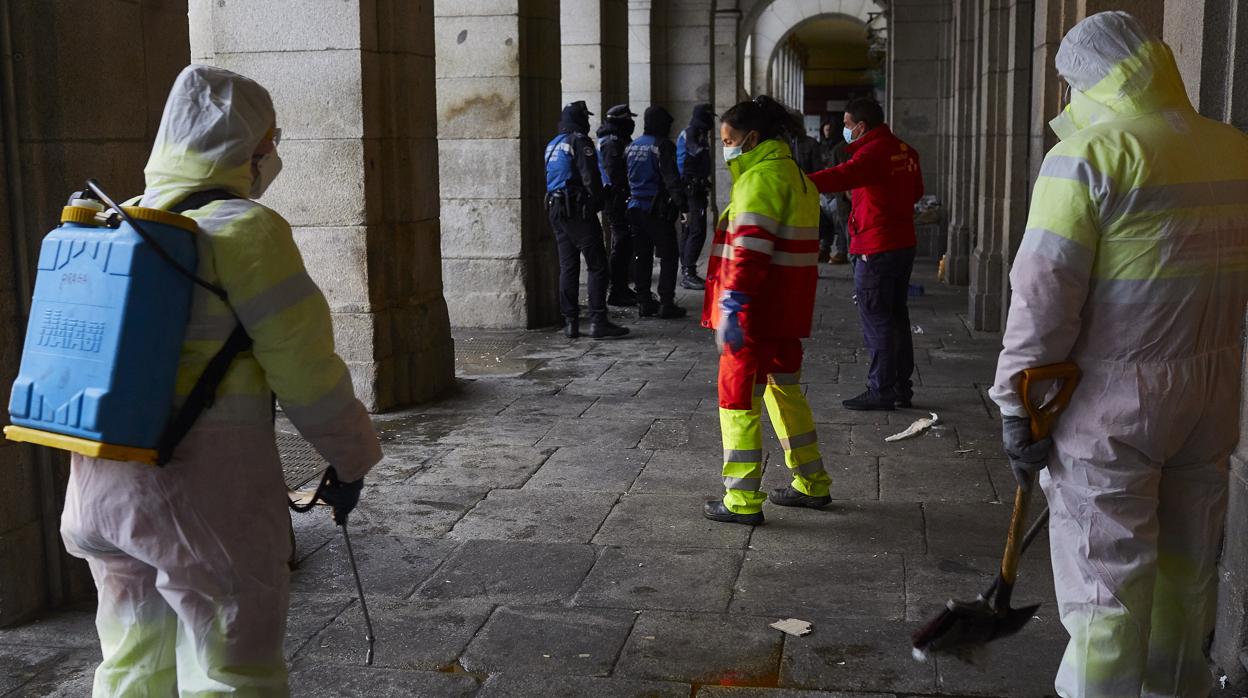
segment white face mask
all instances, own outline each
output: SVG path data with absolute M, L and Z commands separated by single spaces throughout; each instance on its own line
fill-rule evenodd
M 282 170 L 282 160 L 275 149 L 260 157 L 255 164 L 257 174 L 253 180 L 249 194 L 251 199 L 260 199 Z
M 740 157 L 744 153 L 742 145 L 735 145 L 733 146 L 723 146 L 723 157 L 725 162 L 728 163 Z

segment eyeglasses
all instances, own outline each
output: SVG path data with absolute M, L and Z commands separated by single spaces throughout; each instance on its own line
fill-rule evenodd
M 266 137 L 271 139 L 275 147 L 280 144 L 282 136 L 282 129 L 279 127 L 270 128 L 266 135 Z

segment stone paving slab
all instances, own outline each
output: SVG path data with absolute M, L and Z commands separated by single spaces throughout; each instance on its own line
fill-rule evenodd
M 605 549 L 576 596 L 575 603 L 580 606 L 595 607 L 721 612 L 726 611 L 745 551 L 696 548 L 657 549 L 609 547 Z
M 410 698 L 415 695 L 424 698 L 468 698 L 476 693 L 479 685 L 476 679 L 468 675 L 425 671 L 416 671 L 360 666 L 331 666 L 308 660 L 293 667 L 290 677 L 292 695 L 313 698 L 340 698 L 344 696 L 367 696 L 371 698 Z
M 650 549 L 657 547 L 669 547 L 744 548 L 749 537 L 750 527 L 713 522 L 701 517 L 702 506 L 708 497 L 693 495 L 671 495 L 627 494 L 622 497 L 593 539 L 594 544 L 639 547 Z M 719 495 L 712 493 L 711 498 Z
M 907 599 L 906 618 L 915 623 L 924 623 L 944 609 L 946 600 L 972 601 L 993 582 L 1000 568 L 1000 553 L 990 557 L 976 557 L 964 555 L 906 556 L 906 592 Z M 1012 599 L 1012 606 L 1020 607 L 1038 603 L 1043 604 L 1036 615 L 1056 619 L 1056 608 L 1053 579 L 1047 551 L 1036 547 L 1020 560 L 1019 575 Z
M 310 645 L 311 641 L 354 602 L 355 595 L 325 593 L 319 590 L 314 592 L 292 592 L 290 601 L 284 645 L 284 655 L 287 661 L 292 661 Z M 370 599 L 374 593 L 370 584 L 366 593 Z
M 887 501 L 926 502 L 993 502 L 998 501 L 986 464 L 983 460 L 960 457 L 938 458 L 919 455 L 908 455 L 896 457 L 881 457 L 879 463 L 879 475 L 880 499 Z
M 607 698 L 689 698 L 692 688 L 688 685 L 669 682 L 542 674 L 501 673 L 492 675 L 486 680 L 476 698 Z
M 704 450 L 657 450 L 632 484 L 630 494 L 652 494 L 669 495 L 676 493 L 703 491 L 712 498 L 721 486 L 721 464 Z
M 883 457 L 954 457 L 965 454 L 958 454 L 959 447 L 956 433 L 953 427 L 945 425 L 935 425 L 919 435 L 899 441 L 886 442 L 885 438 L 906 430 L 909 424 L 876 424 L 872 425 L 855 425 L 851 427 L 850 440 L 850 454 Z M 928 415 L 916 415 L 915 419 Z
M 459 547 L 416 592 L 415 597 L 430 600 L 455 599 L 475 599 L 500 604 L 516 604 L 533 605 L 564 602 L 571 599 L 595 563 L 597 552 L 593 546 L 561 543 L 518 543 L 513 541 L 469 540 Z
M 463 446 L 430 458 L 419 471 L 410 476 L 404 483 L 410 485 L 451 486 L 480 489 L 517 488 L 523 485 L 550 456 L 551 451 L 519 446 L 495 447 L 485 447 Z
M 586 543 L 593 537 L 615 503 L 617 495 L 606 493 L 561 492 L 538 492 L 523 490 L 494 490 L 460 521 L 449 534 L 456 539 L 489 539 L 528 542 L 559 542 Z
M 812 616 L 857 617 L 900 621 L 905 615 L 905 583 L 902 555 L 881 553 L 847 555 L 805 550 L 798 557 L 787 551 L 751 550 L 747 555 L 737 582 L 730 613 L 802 618 Z
M 572 418 L 579 417 L 598 400 L 593 397 L 580 397 L 569 395 L 532 395 L 520 397 L 500 413 L 500 416 L 513 417 L 563 417 Z
M 559 448 L 524 485 L 525 490 L 556 490 L 621 493 L 628 490 L 652 456 L 653 452 L 645 449 L 613 449 L 605 452 L 599 448 L 570 446 Z
M 649 420 L 658 418 L 671 419 L 688 419 L 698 408 L 702 397 L 680 397 L 671 395 L 659 397 L 638 397 L 609 400 L 600 400 L 583 415 L 585 418 L 602 419 Z
M 769 620 L 758 617 L 643 611 L 638 617 L 617 664 L 615 674 L 620 676 L 694 683 L 699 684 L 776 685 L 782 644 L 781 633 L 767 627 Z
M 369 596 L 405 598 L 449 556 L 456 546 L 455 542 L 436 539 L 427 539 L 388 534 L 379 535 L 353 529 L 352 541 L 356 562 L 362 579 L 366 581 Z M 346 549 L 340 534 L 301 563 L 291 576 L 291 592 L 334 594 L 354 596 L 356 592 L 355 582 L 349 566 Z
M 42 647 L 12 646 L 0 646 L 0 693 L 15 691 L 25 685 L 37 676 L 60 662 L 69 653 L 64 650 Z
M 962 555 L 999 557 L 1003 550 L 1013 506 L 1012 500 L 1007 504 L 939 503 L 928 503 L 924 505 L 928 547 L 928 553 L 939 555 Z M 1047 536 L 1040 536 L 1027 555 L 1047 556 Z M 1034 520 L 1044 508 L 1043 497 L 1034 497 L 1029 514 L 1029 523 Z
M 98 648 L 90 650 L 70 650 L 54 655 L 48 660 L 29 665 L 20 660 L 10 665 L 11 652 L 33 659 L 44 655 L 43 648 L 27 648 L 18 650 L 14 648 L 2 647 L 0 651 L 0 694 L 8 696 L 39 696 L 43 698 L 78 698 L 91 695 L 95 669 L 101 658 Z M 43 667 L 32 675 L 28 672 L 37 667 Z
M 369 591 L 368 604 L 376 638 L 374 667 L 429 671 L 443 670 L 453 666 L 464 649 L 491 615 L 493 608 L 491 604 L 476 601 L 448 601 L 426 602 L 385 598 L 374 595 Z M 328 664 L 363 667 L 366 647 L 363 619 L 357 602 L 353 602 L 301 651 L 299 664 Z
M 559 395 L 588 396 L 598 398 L 619 398 L 635 396 L 648 382 L 642 379 L 610 382 L 582 378 L 578 378 L 571 381 L 558 393 Z
M 591 446 L 605 450 L 636 448 L 643 437 L 650 428 L 653 420 L 648 418 L 603 418 L 595 419 L 583 418 L 581 419 L 561 419 L 554 422 L 548 434 L 537 444 L 537 448 L 555 448 L 565 446 Z
M 358 507 L 352 515 L 352 530 L 364 534 L 384 535 L 391 534 L 410 536 L 440 536 L 448 531 L 487 494 L 488 490 L 477 487 L 456 487 L 406 484 L 373 488 L 366 485 Z M 330 519 L 328 508 L 322 507 L 305 515 L 323 523 Z
M 466 671 L 491 673 L 506 671 L 591 676 L 604 676 L 610 671 L 633 624 L 635 615 L 632 611 L 606 609 L 528 608 L 499 607 L 469 646 L 460 661 Z
M 822 509 L 781 507 L 768 504 L 763 505 L 767 523 L 755 529 L 750 540 L 750 547 L 757 551 L 772 551 L 780 553 L 790 550 L 808 550 L 832 553 L 923 553 L 925 549 L 923 530 L 923 513 L 918 503 L 859 501 L 838 501 Z
M 699 413 L 687 419 L 657 419 L 640 442 L 641 448 L 658 449 L 679 449 L 703 452 L 713 458 L 716 452 L 722 453 L 722 440 L 716 402 L 715 412 L 708 414 Z
M 552 424 L 550 419 L 541 417 L 495 417 L 474 417 L 438 440 L 438 444 L 463 446 L 492 447 L 532 446 L 542 439 L 551 429 Z
M 708 686 L 699 690 L 697 698 L 896 698 L 893 694 L 873 693 L 856 693 L 817 691 L 809 691 L 794 689 L 734 687 L 728 686 Z
M 951 658 L 941 657 L 936 660 L 939 692 L 970 696 L 1008 696 L 1012 698 L 1048 698 L 1055 695 L 1053 683 L 1065 647 L 1067 634 L 1056 618 L 1050 616 L 1046 618 L 1034 618 L 1019 634 L 993 642 L 987 659 L 977 665 L 970 665 Z
M 786 637 L 781 667 L 781 683 L 786 686 L 849 691 L 886 691 L 902 693 L 934 693 L 936 689 L 936 673 L 934 664 L 916 662 L 911 655 L 911 633 L 914 625 L 904 622 L 883 622 L 877 619 L 847 618 L 802 618 L 812 623 L 813 631 L 804 637 Z

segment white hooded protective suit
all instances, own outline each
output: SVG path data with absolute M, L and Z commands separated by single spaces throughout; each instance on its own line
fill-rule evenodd
M 1015 383 L 1022 369 L 1070 360 L 1082 367 L 1083 379 L 1053 433 L 1054 453 L 1041 479 L 1052 513 L 1050 528 L 1055 584 L 1062 620 L 1071 637 L 1055 685 L 1064 697 L 1208 696 L 1210 675 L 1203 647 L 1214 620 L 1217 559 L 1226 507 L 1228 458 L 1238 439 L 1242 334 L 1248 287 L 1248 137 L 1229 126 L 1201 117 L 1191 107 L 1170 49 L 1120 11 L 1089 16 L 1065 37 L 1056 58 L 1058 72 L 1072 87 L 1071 105 L 1054 126 L 1063 140 L 1046 156 L 1035 188 L 1025 235 L 1011 272 L 1013 297 L 992 396 L 1005 414 L 1024 416 Z
M 253 81 L 220 68 L 192 65 L 181 72 L 171 91 L 148 165 L 142 206 L 167 209 L 195 191 L 223 189 L 243 198 L 216 202 L 186 214 L 198 221 L 199 276 L 227 290 L 229 305 L 197 286 L 180 362 L 175 403 L 182 401 L 240 320 L 255 344 L 233 362 L 212 406 L 200 418 L 165 468 L 74 456 L 61 530 L 68 551 L 88 560 L 99 592 L 97 624 L 104 656 L 94 682 L 94 696 L 274 696 L 288 693 L 282 647 L 288 596 L 288 525 L 284 482 L 273 430 L 270 393 L 275 393 L 291 421 L 347 482 L 359 479 L 380 459 L 379 443 L 364 407 L 355 397 L 345 363 L 335 354 L 328 304 L 306 272 L 287 221 L 273 211 L 245 198 L 252 184 L 251 155 L 276 122 L 269 93 Z M 133 408 L 169 410 L 171 405 L 137 405 Z

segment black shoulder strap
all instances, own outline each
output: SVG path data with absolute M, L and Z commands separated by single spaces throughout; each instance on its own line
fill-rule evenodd
M 170 420 L 160 438 L 157 450 L 157 464 L 163 467 L 170 461 L 177 446 L 189 432 L 202 413 L 213 405 L 217 390 L 238 354 L 251 349 L 252 341 L 239 321 L 223 346 L 210 360 L 182 406 Z M 242 198 L 221 188 L 193 193 L 169 210 L 176 213 L 202 208 L 215 201 L 237 199 Z

